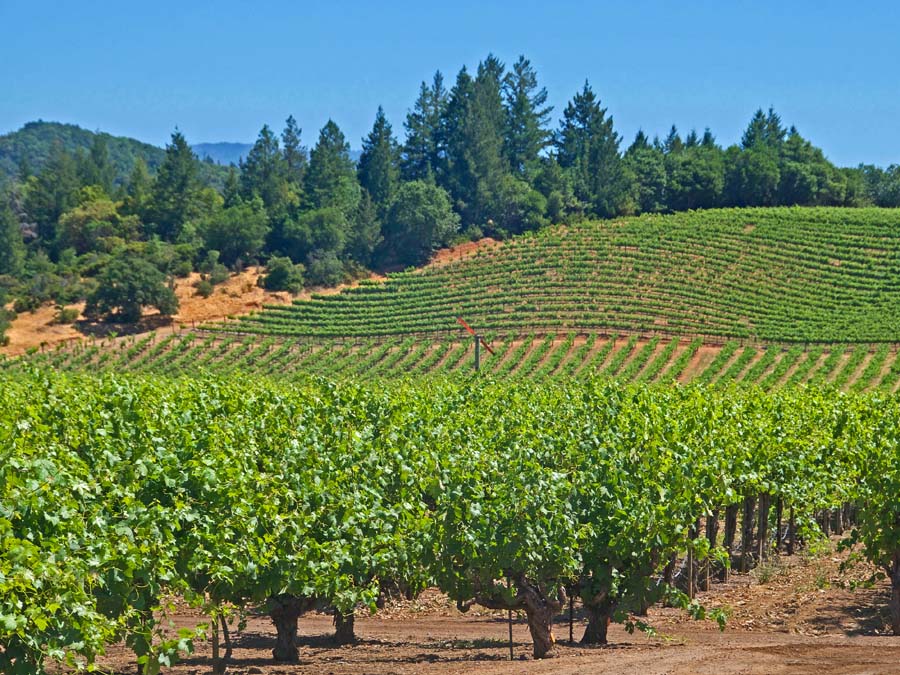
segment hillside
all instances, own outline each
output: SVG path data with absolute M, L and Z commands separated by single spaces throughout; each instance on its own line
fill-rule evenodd
M 455 316 L 461 316 L 487 335 L 600 330 L 725 338 L 783 343 L 838 342 L 897 342 L 900 334 L 900 209 L 785 208 L 713 210 L 602 221 L 552 229 L 479 249 L 474 256 L 393 275 L 383 284 L 370 283 L 337 295 L 268 308 L 227 329 L 256 334 L 304 337 L 368 337 L 456 331 Z
M 67 152 L 87 151 L 98 134 L 106 139 L 110 158 L 115 170 L 115 182 L 120 183 L 127 179 L 137 158 L 143 159 L 152 173 L 161 163 L 165 153 L 163 149 L 131 138 L 115 136 L 106 133 L 89 131 L 76 125 L 42 121 L 29 122 L 19 130 L 0 136 L 0 183 L 18 173 L 23 158 L 32 172 L 39 172 L 47 160 L 55 144 L 60 144 Z M 224 181 L 226 168 L 199 161 L 201 179 L 206 183 L 220 187 Z

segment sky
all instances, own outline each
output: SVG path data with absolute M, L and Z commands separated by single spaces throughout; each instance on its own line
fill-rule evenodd
M 450 85 L 463 64 L 472 69 L 490 52 L 510 65 L 521 53 L 530 59 L 557 115 L 587 78 L 628 144 L 639 129 L 664 136 L 673 123 L 683 132 L 709 127 L 723 146 L 737 141 L 755 109 L 772 107 L 839 165 L 900 163 L 900 4 L 888 0 L 820 1 L 594 1 L 437 2 L 180 0 L 93 2 L 89 0 L 0 0 L 0 135 L 37 119 L 66 122 L 163 145 L 177 125 L 191 143 L 224 141 L 252 142 L 264 123 L 279 131 L 291 113 L 303 129 L 303 143 L 313 146 L 319 130 L 330 117 L 338 123 L 354 148 L 359 148 L 380 104 L 402 139 L 404 117 L 416 98 L 419 84 L 441 69 Z

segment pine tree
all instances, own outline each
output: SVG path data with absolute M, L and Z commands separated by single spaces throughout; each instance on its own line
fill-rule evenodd
M 241 164 L 241 190 L 243 198 L 248 201 L 258 196 L 266 209 L 274 215 L 284 212 L 287 196 L 286 185 L 288 173 L 287 162 L 282 154 L 278 139 L 268 126 L 264 124 L 256 141 Z
M 548 128 L 552 107 L 546 105 L 547 95 L 546 87 L 538 89 L 537 76 L 529 61 L 521 55 L 503 81 L 503 92 L 506 110 L 505 141 L 505 153 L 512 170 L 519 175 L 524 175 L 527 167 L 537 161 L 541 152 L 549 143 L 552 135 Z
M 379 106 L 372 130 L 363 141 L 362 153 L 359 160 L 358 171 L 359 184 L 369 193 L 378 213 L 383 215 L 390 204 L 399 181 L 399 146 L 392 134 L 392 129 L 384 114 L 383 108 Z
M 237 170 L 232 164 L 228 170 L 223 188 L 223 207 L 227 209 L 238 205 L 243 202 L 241 194 L 241 188 L 239 175 Z
M 289 116 L 286 121 L 286 125 L 282 135 L 283 155 L 286 167 L 286 176 L 288 181 L 298 189 L 302 187 L 306 169 L 308 165 L 307 151 L 301 144 L 301 130 L 297 125 L 293 116 Z
M 49 157 L 40 174 L 30 179 L 26 185 L 25 209 L 29 217 L 36 224 L 37 236 L 47 244 L 55 239 L 57 222 L 60 216 L 76 204 L 78 192 L 81 187 L 75 159 L 65 151 L 60 143 L 54 143 Z
M 560 165 L 571 174 L 576 195 L 581 201 L 587 203 L 594 214 L 604 218 L 618 214 L 627 203 L 631 187 L 619 151 L 620 138 L 614 130 L 612 118 L 601 104 L 586 81 L 583 90 L 575 95 L 565 108 L 555 140 Z
M 112 194 L 115 171 L 110 159 L 107 140 L 103 134 L 95 134 L 89 152 L 80 158 L 79 167 L 80 178 L 83 185 L 92 185 L 99 186 L 108 195 Z
M 741 143 L 741 147 L 746 150 L 755 146 L 767 143 L 767 124 L 766 117 L 762 109 L 758 109 L 754 114 L 742 137 Z
M 634 178 L 634 198 L 638 212 L 656 212 L 665 209 L 665 197 L 667 176 L 666 171 L 665 156 L 661 148 L 651 144 L 644 132 L 639 130 L 634 140 L 625 153 L 624 160 L 626 166 Z
M 0 275 L 9 275 L 13 277 L 20 277 L 23 271 L 25 255 L 25 248 L 19 222 L 11 208 L 7 196 L 0 192 Z M 3 304 L 0 304 L 0 315 L 4 312 Z
M 355 212 L 359 201 L 360 191 L 356 176 L 356 169 L 349 155 L 350 147 L 337 124 L 329 119 L 320 132 L 317 143 L 310 153 L 310 161 L 305 182 L 306 193 L 313 208 L 318 209 L 332 207 L 339 209 L 348 220 Z
M 125 196 L 122 210 L 124 215 L 135 215 L 143 220 L 147 211 L 151 193 L 152 181 L 146 164 L 142 158 L 136 158 L 125 188 Z
M 419 94 L 413 108 L 407 115 L 404 125 L 406 132 L 406 140 L 402 147 L 401 160 L 403 180 L 435 180 L 444 168 L 445 150 L 443 146 L 441 126 L 448 102 L 448 93 L 444 86 L 442 72 L 436 71 L 430 88 L 425 82 L 421 82 Z
M 200 185 L 197 173 L 197 158 L 181 133 L 177 129 L 171 136 L 171 143 L 167 145 L 164 159 L 158 170 L 152 191 L 152 197 L 149 209 L 151 219 L 156 225 L 156 232 L 163 240 L 172 241 L 178 236 L 184 223 L 200 215 L 203 210 Z
M 680 153 L 684 148 L 684 144 L 675 125 L 673 123 L 666 138 L 663 142 L 662 147 L 665 154 L 668 155 Z

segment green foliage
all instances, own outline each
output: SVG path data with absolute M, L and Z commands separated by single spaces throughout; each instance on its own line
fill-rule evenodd
M 257 257 L 263 249 L 269 229 L 266 211 L 260 198 L 255 198 L 216 212 L 199 221 L 197 228 L 198 234 L 202 237 L 206 250 L 218 250 L 220 259 L 226 266 L 233 266 L 239 261 L 247 262 Z
M 7 275 L 18 278 L 24 271 L 25 249 L 20 226 L 15 214 L 10 207 L 8 198 L 0 190 L 0 275 Z
M 399 146 L 392 134 L 392 129 L 384 114 L 383 108 L 379 106 L 371 132 L 364 140 L 358 167 L 358 175 L 360 186 L 367 191 L 379 212 L 383 214 L 391 203 L 399 181 Z
M 855 503 L 861 524 L 854 534 L 868 556 L 894 578 L 900 532 L 896 518 L 900 408 L 894 398 L 800 388 L 766 394 L 758 390 L 620 386 L 595 379 L 562 387 L 461 381 L 367 387 L 318 381 L 287 385 L 241 377 L 189 379 L 64 376 L 36 368 L 27 373 L 0 372 L 0 542 L 0 670 L 16 674 L 55 672 L 62 665 L 89 667 L 106 646 L 125 641 L 149 673 L 191 649 L 196 630 L 166 636 L 164 597 L 174 594 L 217 614 L 225 605 L 253 606 L 281 593 L 312 599 L 345 613 L 362 604 L 374 611 L 381 581 L 391 580 L 413 592 L 432 582 L 465 607 L 471 602 L 525 610 L 533 636 L 541 621 L 534 604 L 553 607 L 566 587 L 581 596 L 588 611 L 618 621 L 661 592 L 696 618 L 720 616 L 657 584 L 667 560 L 688 550 L 701 559 L 718 556 L 705 539 L 688 534 L 697 520 L 761 492 L 791 508 L 799 522 L 810 522 L 817 511 Z
M 171 142 L 166 148 L 165 156 L 159 167 L 152 191 L 152 201 L 148 217 L 155 225 L 155 231 L 161 238 L 171 241 L 179 235 L 184 224 L 203 215 L 204 207 L 197 167 L 197 159 L 181 133 L 177 131 L 172 134 Z
M 268 262 L 265 274 L 260 277 L 259 285 L 269 291 L 287 291 L 295 294 L 300 292 L 304 285 L 304 275 L 305 269 L 303 265 L 295 264 L 288 257 L 273 257 Z
M 156 307 L 162 316 L 174 315 L 178 308 L 178 302 L 173 291 L 165 285 L 165 276 L 158 268 L 143 258 L 127 254 L 122 254 L 112 259 L 104 268 L 99 277 L 97 289 L 88 297 L 85 312 L 87 317 L 114 319 L 128 323 L 140 320 L 143 307 Z
M 329 120 L 320 132 L 317 143 L 310 153 L 310 161 L 305 180 L 305 191 L 310 204 L 314 209 L 336 208 L 346 217 L 350 217 L 356 209 L 360 196 L 360 189 L 357 179 L 355 166 L 349 155 L 349 145 L 335 121 Z
M 390 260 L 402 264 L 419 264 L 426 261 L 434 249 L 446 244 L 459 229 L 459 218 L 452 210 L 446 193 L 438 186 L 423 181 L 412 181 L 402 185 L 389 209 L 383 226 L 384 238 L 382 260 Z

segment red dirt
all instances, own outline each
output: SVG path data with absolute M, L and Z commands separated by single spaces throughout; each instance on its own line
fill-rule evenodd
M 428 591 L 417 600 L 394 605 L 376 615 L 357 618 L 357 645 L 338 647 L 329 640 L 333 630 L 331 616 L 313 613 L 300 619 L 300 663 L 276 665 L 270 662 L 274 631 L 267 617 L 251 616 L 245 630 L 235 634 L 235 649 L 228 673 L 267 675 L 303 673 L 346 675 L 350 673 L 440 675 L 471 673 L 552 673 L 556 675 L 601 672 L 608 674 L 713 674 L 720 675 L 788 673 L 827 675 L 840 673 L 893 674 L 900 672 L 900 637 L 885 635 L 887 586 L 851 591 L 843 585 L 866 578 L 872 569 L 864 567 L 843 574 L 838 568 L 845 556 L 829 553 L 817 559 L 798 556 L 769 563 L 749 575 L 734 575 L 727 584 L 717 584 L 699 599 L 709 606 L 730 608 L 729 624 L 723 633 L 710 622 L 693 622 L 677 610 L 652 608 L 648 619 L 660 636 L 630 635 L 619 625 L 611 626 L 609 648 L 586 648 L 569 644 L 566 616 L 556 617 L 557 659 L 531 661 L 528 629 L 520 617 L 514 621 L 514 661 L 509 662 L 505 614 L 475 608 L 466 615 L 458 613 L 454 605 L 436 591 Z M 210 643 L 198 641 L 196 653 L 164 673 L 194 675 L 210 672 Z M 133 672 L 132 655 L 123 647 L 115 647 L 100 663 L 119 672 Z M 204 618 L 186 609 L 172 617 L 176 626 L 194 626 Z M 584 623 L 576 609 L 575 638 L 579 639 Z

